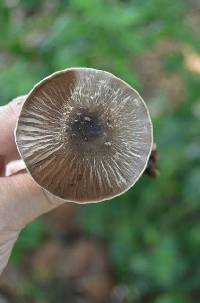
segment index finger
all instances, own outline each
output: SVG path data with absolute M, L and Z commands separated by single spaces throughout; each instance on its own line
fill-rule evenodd
M 26 96 L 21 96 L 16 98 L 6 105 L 0 107 L 0 155 L 6 157 L 7 162 L 11 160 L 11 159 L 15 159 L 19 157 L 18 152 L 16 147 L 14 135 L 14 131 L 16 126 L 17 120 L 23 104 L 25 100 Z

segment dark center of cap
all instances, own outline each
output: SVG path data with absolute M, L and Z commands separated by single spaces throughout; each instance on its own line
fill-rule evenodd
M 71 117 L 71 128 L 72 132 L 77 138 L 86 142 L 90 142 L 95 140 L 102 136 L 103 133 L 102 124 L 100 120 L 95 113 L 90 113 L 87 109 L 83 109 L 73 113 L 73 117 Z

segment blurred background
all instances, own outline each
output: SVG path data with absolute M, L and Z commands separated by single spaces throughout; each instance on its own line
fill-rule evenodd
M 109 71 L 122 78 L 138 90 L 148 105 L 153 120 L 155 140 L 157 144 L 160 159 L 158 163 L 160 175 L 156 180 L 143 176 L 129 192 L 114 200 L 94 205 L 75 205 L 69 203 L 35 221 L 23 230 L 13 252 L 10 264 L 0 280 L 0 303 L 65 303 L 193 303 L 200 302 L 200 102 L 200 0 L 72 0 L 0 0 L 0 105 L 5 104 L 18 95 L 26 94 L 37 82 L 54 71 L 74 66 L 92 67 Z

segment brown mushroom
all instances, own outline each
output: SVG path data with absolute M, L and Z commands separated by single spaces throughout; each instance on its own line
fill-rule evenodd
M 27 169 L 33 178 L 42 188 L 56 196 L 68 201 L 81 202 L 96 202 L 106 200 L 122 194 L 135 184 L 145 169 L 151 152 L 153 138 L 151 122 L 147 107 L 139 94 L 130 86 L 122 80 L 107 72 L 90 68 L 70 68 L 65 70 L 54 73 L 37 84 L 27 96 L 20 114 L 16 130 L 16 141 L 19 152 L 26 165 Z

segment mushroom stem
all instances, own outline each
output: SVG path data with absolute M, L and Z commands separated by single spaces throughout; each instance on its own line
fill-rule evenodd
M 159 170 L 157 168 L 157 162 L 159 158 L 157 150 L 157 148 L 156 144 L 153 144 L 153 145 L 150 157 L 149 158 L 149 162 L 148 160 L 147 166 L 144 172 L 144 174 L 154 178 L 159 176 Z

